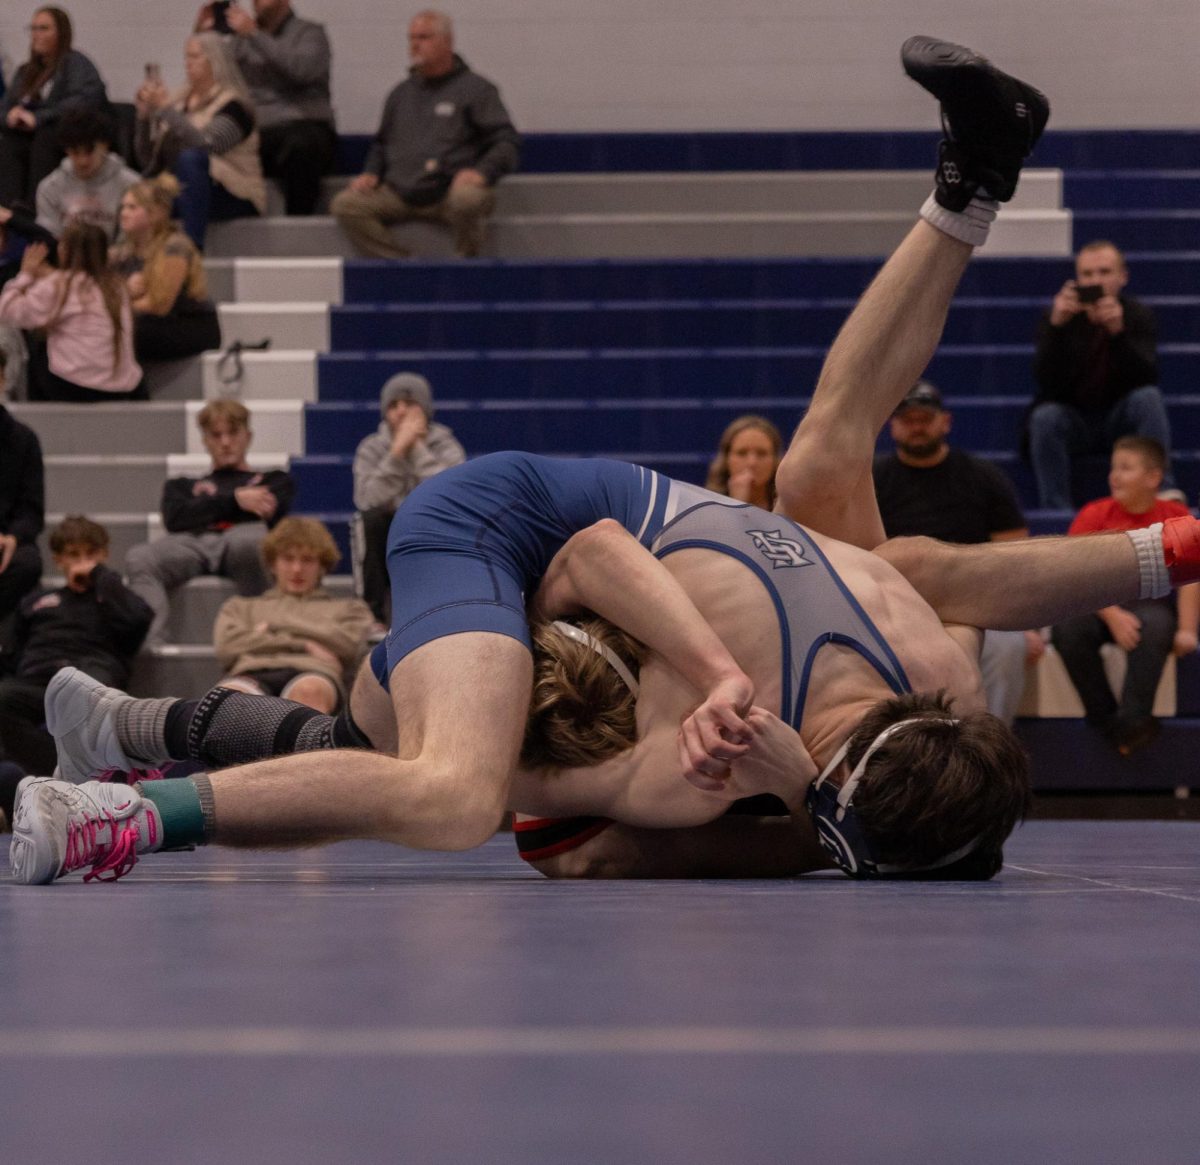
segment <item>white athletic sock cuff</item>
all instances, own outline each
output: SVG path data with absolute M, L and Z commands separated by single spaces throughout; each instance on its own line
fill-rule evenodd
M 1157 598 L 1166 596 L 1172 591 L 1172 586 L 1165 560 L 1162 536 L 1163 524 L 1159 522 L 1148 527 L 1125 532 L 1136 550 L 1139 572 L 1139 599 Z
M 974 247 L 980 246 L 987 240 L 991 224 L 995 219 L 999 206 L 996 201 L 978 196 L 973 198 L 963 212 L 950 211 L 938 204 L 931 193 L 919 213 L 920 217 L 937 229 L 962 242 Z

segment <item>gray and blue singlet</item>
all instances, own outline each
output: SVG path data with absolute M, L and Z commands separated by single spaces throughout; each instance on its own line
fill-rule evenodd
M 835 643 L 852 649 L 872 666 L 897 695 L 912 690 L 897 656 L 805 529 L 785 517 L 711 494 L 666 524 L 650 548 L 661 559 L 678 550 L 700 548 L 733 557 L 753 572 L 772 600 L 778 622 L 782 657 L 781 718 L 799 731 L 816 657 L 822 647 Z

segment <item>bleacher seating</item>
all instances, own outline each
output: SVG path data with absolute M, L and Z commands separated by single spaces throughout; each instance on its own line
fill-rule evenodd
M 377 423 L 377 389 L 391 372 L 409 367 L 431 378 L 440 413 L 473 455 L 501 448 L 628 457 L 687 480 L 701 480 L 718 435 L 732 413 L 754 409 L 790 430 L 804 407 L 834 332 L 927 191 L 934 138 L 927 134 L 531 135 L 522 177 L 503 183 L 490 260 L 446 261 L 444 238 L 426 224 L 415 224 L 424 256 L 402 264 L 348 258 L 332 220 L 248 220 L 214 227 L 210 273 L 227 341 L 272 341 L 269 351 L 243 353 L 241 379 L 232 384 L 218 354 L 154 372 L 156 404 L 139 406 L 136 425 L 115 406 L 90 411 L 94 427 L 23 405 L 48 446 L 48 509 L 104 511 L 120 552 L 155 528 L 149 518 L 171 458 L 198 449 L 187 413 L 205 398 L 237 391 L 255 413 L 255 454 L 289 458 L 299 486 L 298 509 L 324 517 L 345 549 L 351 505 L 350 464 L 355 443 Z M 1200 397 L 1195 386 L 1200 330 L 1200 171 L 1190 170 L 1200 135 L 1184 133 L 1051 133 L 1039 147 L 1036 165 L 1021 193 L 1025 205 L 1007 242 L 969 268 L 929 375 L 941 386 L 955 417 L 954 441 L 1001 464 L 1017 482 L 1035 534 L 1064 530 L 1070 514 L 1034 512 L 1032 476 L 1017 454 L 1020 423 L 1032 390 L 1032 337 L 1039 312 L 1070 271 L 1073 248 L 1101 235 L 1129 251 L 1131 292 L 1154 307 L 1162 330 L 1162 378 L 1175 431 L 1179 483 L 1193 499 L 1200 497 Z M 1174 769 L 1200 727 L 1200 665 L 1189 659 L 1178 668 L 1178 716 L 1134 764 L 1084 748 L 1096 784 L 1175 785 Z M 1073 783 L 1078 725 L 1045 719 L 1027 728 L 1042 783 Z M 212 662 L 199 647 L 157 659 L 138 681 L 200 684 Z M 191 583 L 177 629 L 190 637 L 205 624 L 216 591 Z M 1082 493 L 1104 492 L 1102 467 L 1081 467 Z M 358 169 L 362 141 L 343 140 L 344 170 Z

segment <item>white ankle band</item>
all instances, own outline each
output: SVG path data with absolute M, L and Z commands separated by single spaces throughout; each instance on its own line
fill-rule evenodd
M 1125 532 L 1136 550 L 1139 572 L 1139 599 L 1164 597 L 1171 592 L 1172 586 L 1165 562 L 1161 521 L 1145 528 Z
M 962 242 L 975 247 L 980 246 L 987 240 L 991 224 L 996 216 L 999 204 L 993 200 L 976 196 L 962 212 L 950 211 L 938 204 L 931 194 L 919 212 L 921 218 L 937 229 Z

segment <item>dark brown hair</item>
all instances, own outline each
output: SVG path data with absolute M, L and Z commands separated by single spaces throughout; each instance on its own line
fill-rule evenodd
M 880 863 L 916 868 L 930 865 L 972 842 L 976 842 L 971 855 L 950 869 L 915 875 L 933 877 L 990 878 L 1001 867 L 1001 845 L 1028 810 L 1031 797 L 1027 755 L 1012 730 L 990 712 L 956 714 L 944 690 L 934 694 L 909 694 L 882 701 L 869 711 L 852 737 L 846 760 L 852 769 L 877 737 L 886 727 L 905 719 L 927 720 L 929 724 L 911 725 L 884 742 L 873 755 L 853 797 L 855 811 Z
M 56 525 L 49 535 L 49 545 L 53 555 L 61 555 L 69 545 L 83 545 L 94 551 L 106 550 L 110 543 L 109 533 L 105 527 L 83 515 L 69 515 Z
M 24 100 L 41 89 L 53 76 L 64 57 L 71 51 L 73 38 L 72 24 L 69 16 L 63 9 L 56 7 L 41 7 L 35 10 L 34 18 L 43 13 L 49 15 L 56 25 L 57 41 L 54 57 L 44 59 L 33 55 L 22 66 L 21 86 L 17 94 L 17 101 Z
M 570 638 L 548 622 L 531 626 L 534 652 L 534 678 L 532 700 L 521 757 L 525 766 L 586 767 L 618 754 L 636 743 L 636 698 L 609 662 L 589 647 Z M 577 626 L 612 650 L 637 676 L 643 647 L 631 636 L 594 615 L 572 620 Z

